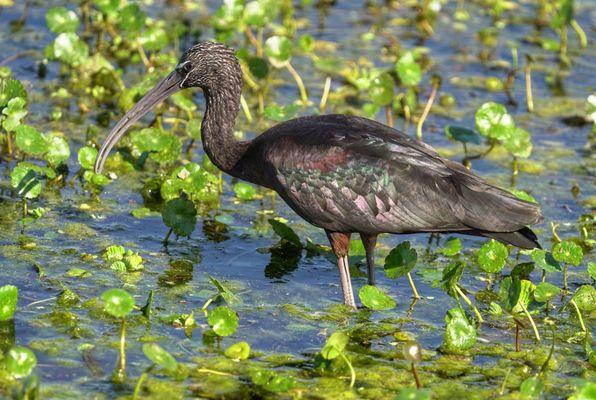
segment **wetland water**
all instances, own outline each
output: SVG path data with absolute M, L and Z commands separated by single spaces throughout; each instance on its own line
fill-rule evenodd
M 556 236 L 582 247 L 583 259 L 568 268 L 569 295 L 543 303 L 532 301 L 528 306 L 543 340 L 536 343 L 529 321 L 520 315 L 522 351 L 514 352 L 515 325 L 498 293 L 516 265 L 534 260 L 512 248 L 505 268 L 492 275 L 478 266 L 478 250 L 487 240 L 462 235 L 459 256 L 443 251 L 448 236 L 443 236 L 427 250 L 428 235 L 381 236 L 377 252 L 377 285 L 398 303 L 393 309 L 350 312 L 342 306 L 336 262 L 326 248 L 312 245 L 300 250 L 274 232 L 268 220 L 280 216 L 297 234 L 300 241 L 328 246 L 324 232 L 305 223 L 271 192 L 240 187 L 228 175 L 216 182 L 222 193 L 196 194 L 197 222 L 190 238 L 171 236 L 167 247 L 162 242 L 168 231 L 161 218 L 162 200 L 155 201 L 155 192 L 182 160 L 204 165 L 200 144 L 185 154 L 191 139 L 178 124 L 175 133 L 183 146 L 169 163 L 151 159 L 139 164 L 142 151 L 123 148 L 113 166 L 118 178 L 105 185 L 91 186 L 79 172 L 78 149 L 98 145 L 135 96 L 122 100 L 112 83 L 100 84 L 101 78 L 86 76 L 75 63 L 46 56 L 58 34 L 47 28 L 46 15 L 52 7 L 63 6 L 81 16 L 79 1 L 29 1 L 23 26 L 13 23 L 22 17 L 24 1 L 16 0 L 11 7 L 0 1 L 0 61 L 15 54 L 20 57 L 7 61 L 1 74 L 20 80 L 27 92 L 27 123 L 45 134 L 57 132 L 67 140 L 72 154 L 57 170 L 67 184 L 46 182 L 38 198 L 28 200 L 28 209 L 44 208 L 43 216 L 23 219 L 22 200 L 11 185 L 11 172 L 21 159 L 46 166 L 42 158 L 19 154 L 9 161 L 3 130 L 0 134 L 0 285 L 16 285 L 20 293 L 14 321 L 3 322 L 0 340 L 4 352 L 15 343 L 35 351 L 40 398 L 111 398 L 131 396 L 138 378 L 151 364 L 141 349 L 144 343 L 158 343 L 179 361 L 175 373 L 156 367 L 141 389 L 139 397 L 258 398 L 391 398 L 414 383 L 401 349 L 405 340 L 416 339 L 423 347 L 419 376 L 434 398 L 519 398 L 522 382 L 539 374 L 544 398 L 559 398 L 583 391 L 594 378 L 594 354 L 588 357 L 590 342 L 568 300 L 580 286 L 594 284 L 586 269 L 593 258 L 594 159 L 592 122 L 587 120 L 587 99 L 596 89 L 596 49 L 591 40 L 581 49 L 574 29 L 568 28 L 568 66 L 562 65 L 558 52 L 548 48 L 560 39 L 548 24 L 536 31 L 539 2 L 431 2 L 433 18 L 420 17 L 417 2 L 300 2 L 268 23 L 263 35 L 286 34 L 296 43 L 303 34 L 312 36 L 314 48 L 295 50 L 291 62 L 302 78 L 312 105 L 293 107 L 301 98 L 288 69 L 269 66 L 264 97 L 269 112 L 259 118 L 257 92 L 244 88 L 254 122 L 241 113 L 236 129 L 249 139 L 286 116 L 316 114 L 327 75 L 332 78 L 327 112 L 349 112 L 386 121 L 384 107 L 372 107 L 367 91 L 357 87 L 372 67 L 394 71 L 396 55 L 408 49 L 421 48 L 418 117 L 428 97 L 433 73 L 442 77 L 437 100 L 425 123 L 423 139 L 447 157 L 460 161 L 464 156 L 462 144 L 449 139 L 443 129 L 447 125 L 475 128 L 475 110 L 488 101 L 504 104 L 517 125 L 531 134 L 532 149 L 529 158 L 520 158 L 515 187 L 538 200 L 546 219 L 534 228 L 544 249 L 550 250 L 554 243 L 551 223 L 556 225 Z M 133 1 L 156 25 L 186 32 L 168 40 L 159 52 L 146 51 L 156 70 L 148 80 L 164 75 L 186 47 L 198 40 L 213 39 L 220 1 Z M 445 314 L 459 302 L 440 285 L 444 270 L 456 259 L 467 264 L 459 283 L 484 317 L 473 346 L 460 351 L 445 350 Z M 104 312 L 99 296 L 110 288 L 123 288 L 133 295 L 136 306 L 142 308 L 153 290 L 150 318 L 135 309 L 127 318 L 127 381 L 118 385 L 111 380 L 118 353 L 119 321 Z M 201 308 L 218 292 L 209 277 L 217 278 L 241 300 L 228 304 L 238 314 L 238 328 L 230 336 L 215 336 Z M 104 35 L 104 53 L 127 89 L 142 83 L 147 70 L 136 51 L 118 49 L 114 35 L 125 42 L 135 35 L 118 32 Z M 422 298 L 414 302 L 407 278 L 389 279 L 383 269 L 385 255 L 403 240 L 409 240 L 419 255 L 412 275 Z M 487 156 L 472 161 L 473 170 L 495 184 L 510 187 L 512 156 L 499 144 Z M 199 90 L 174 104 L 158 122 L 168 129 L 174 116 L 197 126 L 205 106 Z M 317 355 L 330 335 L 341 330 L 351 333 L 345 353 L 355 368 L 356 384 L 350 389 L 350 371 L 340 359 L 324 360 Z M 139 253 L 145 268 L 138 272 L 113 270 L 103 251 L 114 244 Z M 590 39 L 596 29 L 596 3 L 586 0 L 574 2 L 575 19 Z M 355 242 L 350 259 L 355 292 L 367 283 L 362 249 Z M 523 67 L 526 54 L 531 54 L 534 113 L 527 112 Z M 224 349 L 241 340 L 251 345 L 251 359 L 237 362 L 223 355 Z M 0 368 L 0 397 L 16 393 L 25 385 Z M 255 379 L 255 371 L 271 371 L 292 381 L 288 390 Z M 230 44 L 251 54 L 255 52 L 245 35 L 232 30 Z M 513 274 L 540 283 L 542 269 L 518 266 Z M 395 114 L 394 126 L 414 137 L 417 125 Z M 548 271 L 546 281 L 562 288 L 562 271 Z M 594 307 L 582 307 L 586 330 L 594 324 Z M 91 58 L 98 38 L 77 31 L 88 43 Z M 510 74 L 516 75 L 508 94 L 499 88 Z M 468 143 L 471 155 L 485 151 L 489 145 Z M 183 325 L 192 312 L 197 326 L 186 330 Z M 101 14 L 87 1 L 88 19 Z M 150 116 L 137 125 L 144 128 L 155 122 Z M 208 309 L 227 304 L 219 297 Z M 394 97 L 406 90 L 396 84 Z M 475 313 L 460 300 L 471 319 Z M 500 315 L 490 303 L 503 305 Z M 516 56 L 520 67 L 511 74 Z M 548 357 L 554 333 L 554 353 Z

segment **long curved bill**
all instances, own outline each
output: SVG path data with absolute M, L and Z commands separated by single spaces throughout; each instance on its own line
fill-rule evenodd
M 160 82 L 153 88 L 130 110 L 123 117 L 112 129 L 100 149 L 95 164 L 94 169 L 96 173 L 101 173 L 108 155 L 117 142 L 122 138 L 129 128 L 158 104 L 173 94 L 181 89 L 180 85 L 184 77 L 175 70 Z

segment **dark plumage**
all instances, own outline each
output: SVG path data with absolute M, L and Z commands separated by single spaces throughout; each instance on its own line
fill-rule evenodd
M 297 118 L 275 126 L 251 141 L 238 142 L 233 135 L 234 122 L 238 113 L 242 86 L 242 73 L 232 50 L 220 44 L 205 42 L 193 47 L 184 54 L 177 69 L 153 89 L 115 126 L 102 148 L 95 167 L 100 171 L 107 154 L 126 129 L 158 103 L 177 90 L 189 87 L 202 87 L 207 105 L 202 125 L 202 140 L 207 156 L 222 170 L 234 176 L 275 190 L 296 213 L 315 226 L 325 229 L 338 260 L 345 303 L 351 306 L 355 305 L 349 276 L 347 250 L 351 233 L 359 233 L 365 245 L 370 283 L 374 283 L 374 251 L 377 235 L 383 233 L 449 232 L 485 236 L 523 248 L 539 247 L 536 237 L 528 227 L 542 219 L 538 205 L 521 200 L 508 192 L 487 183 L 461 165 L 439 156 L 432 147 L 411 138 L 392 128 L 368 119 L 343 115 L 328 115 Z

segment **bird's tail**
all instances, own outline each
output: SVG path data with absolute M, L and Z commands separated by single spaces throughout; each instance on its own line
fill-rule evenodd
M 530 228 L 526 227 L 513 232 L 500 232 L 478 231 L 477 233 L 483 236 L 497 240 L 504 243 L 513 245 L 524 249 L 528 249 L 541 248 L 536 235 Z

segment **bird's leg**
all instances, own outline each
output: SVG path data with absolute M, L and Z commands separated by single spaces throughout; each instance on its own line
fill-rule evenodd
M 360 236 L 365 249 L 367 266 L 368 282 L 371 285 L 375 285 L 375 281 L 374 270 L 375 267 L 374 250 L 376 246 L 377 239 L 377 235 L 371 235 L 360 233 Z
M 332 232 L 326 231 L 329 240 L 333 251 L 338 260 L 338 267 L 340 275 L 341 284 L 344 300 L 344 304 L 354 309 L 356 308 L 351 282 L 348 261 L 348 251 L 351 233 Z

